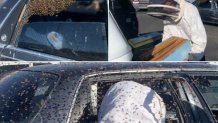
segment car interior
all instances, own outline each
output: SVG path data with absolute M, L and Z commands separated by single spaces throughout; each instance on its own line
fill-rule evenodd
M 163 99 L 166 106 L 167 113 L 166 116 L 166 123 L 179 123 L 183 121 L 179 108 L 177 104 L 177 100 L 174 95 L 172 89 L 167 81 L 162 79 L 134 79 L 136 80 L 125 78 L 126 79 L 120 78 L 114 79 L 112 80 L 111 78 L 106 80 L 103 79 L 99 80 L 95 78 L 95 80 L 89 81 L 91 80 L 85 81 L 83 82 L 87 84 L 85 84 L 81 85 L 81 89 L 79 91 L 78 96 L 75 103 L 72 114 L 71 115 L 71 121 L 80 122 L 84 122 L 88 121 L 93 123 L 98 121 L 98 112 L 100 108 L 103 98 L 109 88 L 114 84 L 120 81 L 131 80 L 135 81 L 148 86 L 155 90 L 162 98 Z
M 21 21 L 18 25 L 17 33 L 15 33 L 16 40 L 15 43 L 18 48 L 21 48 L 48 54 L 58 56 L 75 60 L 82 60 L 93 61 L 91 60 L 100 61 L 107 60 L 107 5 L 106 1 L 100 2 L 98 8 L 93 7 L 93 0 L 78 0 L 68 6 L 62 11 L 54 13 L 50 13 L 39 15 L 36 7 L 30 3 L 29 7 L 24 8 L 23 12 L 20 18 Z M 34 15 L 34 9 L 37 12 Z
M 218 103 L 217 105 L 218 99 L 217 94 L 218 92 L 216 91 L 218 88 L 218 84 L 217 77 L 196 77 L 199 79 L 200 78 L 201 81 L 200 81 L 196 84 L 199 89 L 199 90 L 207 103 L 211 110 L 214 115 L 215 118 L 218 122 Z
M 202 0 L 204 1 L 199 1 L 199 7 L 204 8 L 211 8 L 212 7 L 211 4 L 210 0 Z

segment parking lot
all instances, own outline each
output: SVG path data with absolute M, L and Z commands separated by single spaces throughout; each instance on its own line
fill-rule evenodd
M 206 34 L 207 32 L 208 42 L 206 48 L 205 54 L 206 58 L 206 61 L 218 61 L 218 33 L 217 35 L 218 29 L 218 24 L 217 26 L 215 25 L 205 24 Z M 139 28 L 138 26 L 139 33 L 144 33 L 156 31 L 162 31 L 163 29 L 163 24 L 162 20 L 157 19 L 147 15 L 143 13 L 137 13 L 138 22 Z

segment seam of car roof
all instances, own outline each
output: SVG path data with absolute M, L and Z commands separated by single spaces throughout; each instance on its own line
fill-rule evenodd
M 151 68 L 151 69 L 149 68 L 145 69 L 147 68 L 143 68 L 142 70 L 137 69 L 127 70 L 129 69 L 123 70 L 114 70 L 102 71 L 90 73 L 85 76 L 87 76 L 91 77 L 101 75 L 115 74 L 126 73 L 143 73 L 158 72 L 218 72 L 217 68 L 216 70 L 214 70 L 201 68 L 197 68 L 189 69 L 191 68 L 186 69 L 186 68 L 184 69 L 180 68 L 182 69 L 178 68 L 160 68 L 162 69 L 156 68 Z
M 180 69 L 171 69 L 170 71 L 168 70 L 149 70 L 145 69 L 138 71 L 140 70 L 134 69 L 136 70 L 126 70 L 120 71 L 122 70 L 115 70 L 117 71 L 113 70 L 108 70 L 107 72 L 103 71 L 96 72 L 90 73 L 83 75 L 82 75 L 81 79 L 82 77 L 83 81 L 87 79 L 87 78 L 94 77 L 102 75 L 107 75 L 116 74 L 131 73 L 147 73 L 162 72 L 169 72 L 173 73 L 182 72 L 218 72 L 218 70 L 210 71 L 212 70 L 205 70 L 207 71 L 203 70 L 205 71 L 199 70 L 200 71 L 192 70 L 187 70 L 183 71 L 182 69 L 178 70 Z
M 141 64 L 136 62 L 132 64 L 127 63 L 123 62 L 119 63 L 111 64 L 107 62 L 102 64 L 103 68 L 104 69 L 99 69 L 99 63 L 97 62 L 93 64 L 86 64 L 90 66 L 80 68 L 79 66 L 83 66 L 85 63 L 78 64 L 73 63 L 67 64 L 62 64 L 56 65 L 58 64 L 52 65 L 54 64 L 41 65 L 28 68 L 20 69 L 23 70 L 37 71 L 44 72 L 48 72 L 53 73 L 62 72 L 59 70 L 68 71 L 78 71 L 78 74 L 84 74 L 82 75 L 89 74 L 95 74 L 97 70 L 97 72 L 98 74 L 103 73 L 105 73 L 105 71 L 110 72 L 110 71 L 117 72 L 129 71 L 148 72 L 154 72 L 161 71 L 159 72 L 168 71 L 196 71 L 201 72 L 205 71 L 206 72 L 210 71 L 217 72 L 218 70 L 218 65 L 205 63 L 203 65 L 201 64 L 197 64 L 173 63 L 167 64 L 163 63 L 163 64 L 158 62 L 154 63 Z M 84 69 L 88 68 L 92 69 L 92 71 L 86 70 Z M 126 64 L 128 66 L 132 66 L 132 68 L 129 67 L 125 68 Z M 119 70 L 121 69 L 124 64 L 124 70 Z M 83 69 L 83 73 L 80 72 L 81 69 Z M 114 67 L 110 65 L 115 65 Z M 69 66 L 69 67 L 66 66 L 70 65 Z

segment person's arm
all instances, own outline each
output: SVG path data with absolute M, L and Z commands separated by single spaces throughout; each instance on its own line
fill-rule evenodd
M 162 41 L 164 41 L 172 36 L 170 31 L 173 29 L 170 29 L 170 27 L 169 22 L 164 20 L 163 23 L 164 24 L 163 35 Z
M 191 30 L 191 36 L 192 46 L 190 54 L 189 61 L 198 61 L 202 59 L 204 55 L 204 52 L 206 47 L 207 41 L 207 37 L 205 29 L 203 24 L 199 13 L 196 7 L 194 5 L 191 13 L 190 11 L 191 16 L 192 17 L 188 19 L 191 19 L 191 24 L 190 22 Z

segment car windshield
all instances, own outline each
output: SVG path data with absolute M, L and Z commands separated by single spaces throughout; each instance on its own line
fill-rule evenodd
M 7 0 L 0 0 L 0 9 L 2 7 Z
M 29 122 L 36 116 L 37 112 L 41 109 L 45 102 L 48 96 L 51 92 L 56 84 L 58 80 L 58 76 L 56 75 L 38 72 L 19 71 L 8 75 L 4 77 L 0 80 L 0 122 Z

